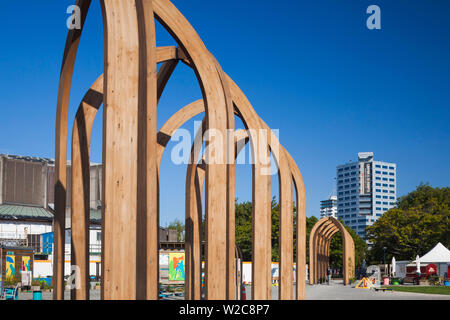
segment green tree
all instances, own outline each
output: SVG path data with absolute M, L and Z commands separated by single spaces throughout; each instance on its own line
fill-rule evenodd
M 450 203 L 450 188 L 434 188 L 426 184 L 420 184 L 414 191 L 405 196 L 398 199 L 397 207 L 388 211 L 382 216 L 371 226 L 367 228 L 367 238 L 373 245 L 369 255 L 371 263 L 383 262 L 384 248 L 386 248 L 386 261 L 390 261 L 394 255 L 397 260 L 412 260 L 418 255 L 422 255 L 426 253 L 431 249 L 440 241 L 447 248 L 450 244 L 450 237 L 448 223 Z
M 245 261 L 251 261 L 252 253 L 252 202 L 244 202 L 242 203 L 236 203 L 235 211 L 236 221 L 235 220 L 236 228 L 236 244 L 240 247 Z
M 309 245 L 310 233 L 315 224 L 318 222 L 318 218 L 314 217 L 316 216 L 312 216 L 306 218 L 306 259 L 306 263 L 309 264 Z
M 333 237 L 330 244 L 330 268 L 342 268 L 343 256 L 343 251 L 342 236 L 341 232 L 337 232 Z M 358 236 L 354 230 L 349 227 L 345 225 L 341 222 L 352 237 L 354 243 L 355 249 L 355 267 L 357 268 L 361 266 L 362 262 L 366 257 L 367 249 L 368 247 L 366 242 L 362 238 Z
M 185 227 L 184 223 L 183 223 L 177 219 L 173 220 L 168 226 L 168 229 L 175 230 L 177 231 L 177 241 L 179 242 L 183 242 L 185 239 Z
M 236 243 L 241 249 L 243 254 L 244 260 L 251 261 L 252 257 L 252 202 L 246 202 L 240 203 L 236 202 Z M 279 205 L 274 196 L 271 203 L 272 223 L 272 261 L 279 262 L 279 226 Z M 343 256 L 342 247 L 342 241 L 339 232 L 334 236 L 330 247 L 330 251 L 333 255 L 332 257 L 336 263 L 332 267 L 337 267 L 342 266 L 342 260 Z M 352 236 L 355 244 L 356 265 L 360 265 L 366 254 L 367 246 L 364 240 L 359 237 L 352 229 L 346 227 Z M 314 216 L 306 217 L 306 260 L 309 264 L 309 238 L 311 230 L 319 220 Z M 297 210 L 294 205 L 293 229 L 294 227 L 294 262 L 296 258 L 296 222 Z
M 252 257 L 252 203 L 247 201 L 240 203 L 236 202 L 236 207 L 235 211 L 236 217 L 236 243 L 241 248 L 244 260 L 251 261 Z M 279 261 L 279 205 L 274 196 L 271 202 L 272 226 L 271 224 L 272 261 L 276 262 Z M 296 209 L 294 205 L 294 215 L 293 219 L 294 235 L 294 239 L 296 238 L 296 229 L 294 221 L 296 220 Z M 294 240 L 294 258 L 296 253 L 296 241 Z

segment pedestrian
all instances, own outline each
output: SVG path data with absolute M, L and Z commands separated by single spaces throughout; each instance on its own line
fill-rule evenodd
M 327 273 L 327 280 L 329 286 L 330 284 L 331 274 L 331 270 L 328 266 Z

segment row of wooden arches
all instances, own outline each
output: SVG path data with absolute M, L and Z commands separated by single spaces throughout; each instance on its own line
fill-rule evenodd
M 334 235 L 339 232 L 341 233 L 343 248 L 343 284 L 345 285 L 349 284 L 349 280 L 354 277 L 355 255 L 355 250 L 353 238 L 343 225 L 336 219 L 332 217 L 327 217 L 318 221 L 313 227 L 310 234 L 309 243 L 309 284 L 317 284 L 321 279 L 325 279 L 327 275 L 327 269 L 329 268 L 330 250 L 331 241 Z
M 195 144 L 209 143 L 204 132 L 212 127 L 228 139 L 222 150 L 227 159 L 235 159 L 244 143 L 250 142 L 254 162 L 252 171 L 253 237 L 253 280 L 252 299 L 271 299 L 271 177 L 267 173 L 268 165 L 260 154 L 255 132 L 259 130 L 271 131 L 258 115 L 237 85 L 224 72 L 188 22 L 169 0 L 101 0 L 104 25 L 105 51 L 105 74 L 99 77 L 86 93 L 77 111 L 72 134 L 72 204 L 71 219 L 72 237 L 71 264 L 78 266 L 79 287 L 71 290 L 71 299 L 89 299 L 89 188 L 90 138 L 94 120 L 103 102 L 102 267 L 101 299 L 159 299 L 158 235 L 159 225 L 159 171 L 162 155 L 171 136 L 182 124 L 199 114 L 205 113 L 202 130 L 197 133 L 186 174 L 186 282 L 185 295 L 187 299 L 201 299 L 201 222 L 203 209 L 205 213 L 206 273 L 206 299 L 237 299 L 235 272 L 235 163 L 210 163 L 206 160 L 214 157 L 213 148 L 206 148 L 205 155 L 198 154 Z M 280 206 L 280 299 L 293 299 L 293 192 L 295 188 L 297 208 L 297 274 L 296 299 L 305 299 L 305 245 L 306 223 L 305 190 L 303 180 L 297 165 L 273 134 L 268 135 L 265 156 L 273 155 L 278 167 Z M 65 226 L 68 111 L 71 82 L 80 38 L 91 0 L 79 0 L 75 3 L 81 8 L 81 29 L 69 30 L 64 55 L 58 97 L 56 133 L 55 172 L 54 274 L 53 279 L 54 299 L 63 299 L 64 287 L 64 232 Z M 156 124 L 158 102 L 170 77 L 179 62 L 185 63 L 195 72 L 204 97 L 177 111 L 158 131 Z M 156 47 L 154 19 L 158 20 L 178 43 L 178 47 Z M 248 131 L 234 129 L 234 115 L 239 117 Z M 205 190 L 205 208 L 202 207 L 203 186 Z M 157 64 L 162 64 L 158 72 Z

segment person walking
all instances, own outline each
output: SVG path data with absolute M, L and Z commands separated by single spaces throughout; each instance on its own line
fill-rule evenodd
M 327 281 L 328 285 L 330 285 L 331 275 L 331 270 L 328 266 L 327 273 Z

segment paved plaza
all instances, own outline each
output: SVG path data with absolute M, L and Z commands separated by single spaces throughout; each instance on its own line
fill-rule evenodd
M 324 284 L 320 285 L 306 285 L 306 300 L 450 300 L 450 295 L 426 294 L 404 292 L 388 291 L 384 292 L 364 289 L 356 289 L 349 286 L 343 286 L 341 282 L 333 282 L 329 285 Z M 91 300 L 100 300 L 100 290 L 90 290 Z M 24 292 L 19 294 L 19 300 L 32 300 L 32 293 L 28 293 Z M 274 300 L 278 299 L 278 287 L 272 287 L 272 294 Z M 43 292 L 43 300 L 48 300 L 52 299 L 52 292 Z M 251 287 L 247 286 L 246 289 L 247 298 L 251 296 Z M 184 298 L 182 297 L 174 297 L 176 296 L 167 298 L 169 300 L 179 300 Z M 65 295 L 66 300 L 70 299 L 70 292 L 66 290 Z

